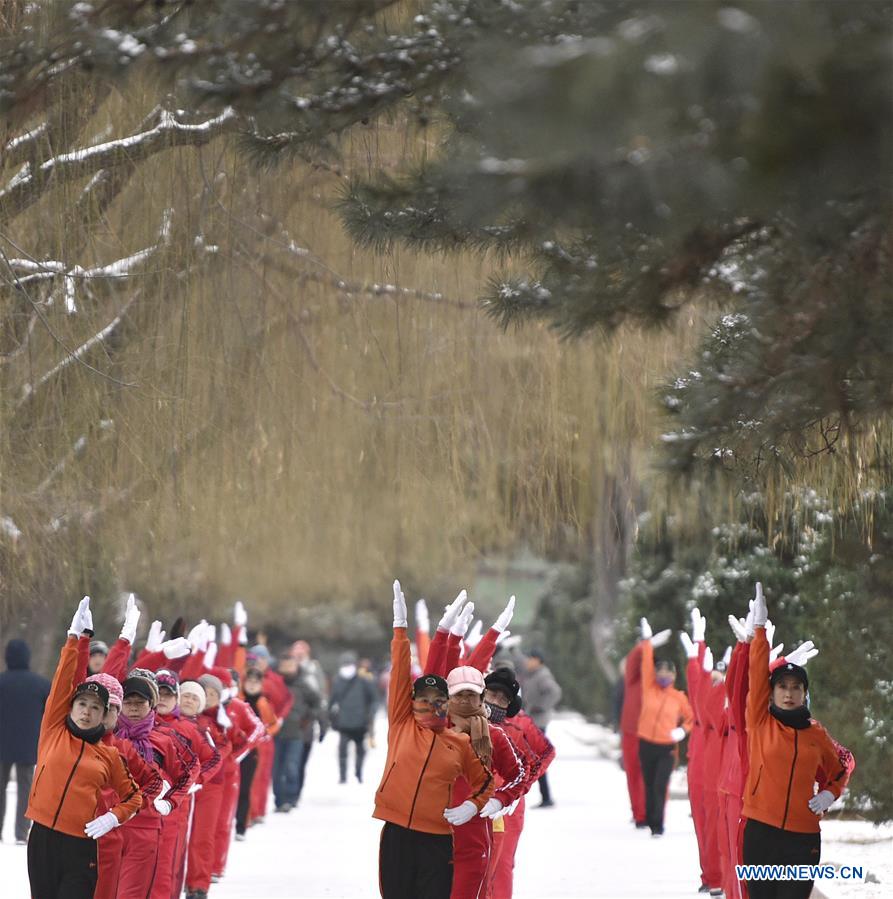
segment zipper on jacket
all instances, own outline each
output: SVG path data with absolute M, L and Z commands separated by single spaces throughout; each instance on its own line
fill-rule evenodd
M 653 730 L 653 736 L 657 738 L 657 733 L 656 724 L 660 717 L 661 713 L 666 701 L 667 695 L 665 690 L 658 712 L 657 716 L 655 716 L 655 726 Z
M 387 774 L 378 791 L 380 793 L 383 791 L 391 775 L 396 764 L 396 762 L 393 762 L 387 773 Z
M 37 777 L 33 785 L 32 792 L 32 796 L 36 799 L 37 793 L 37 787 L 45 769 L 46 765 L 42 765 Z
M 424 775 L 431 757 L 436 739 L 436 734 L 432 732 L 432 739 L 426 759 L 420 773 L 409 816 L 407 825 L 407 829 L 410 829 L 410 827 L 417 799 L 421 786 Z
M 785 810 L 781 826 L 783 830 L 788 815 L 791 791 L 794 773 L 798 752 L 798 732 L 795 728 L 794 732 L 795 740 L 794 749 L 794 753 L 792 761 L 786 800 Z
M 757 789 L 762 775 L 763 765 L 761 765 L 759 770 L 757 779 L 754 787 L 751 794 L 752 796 L 755 795 Z
M 51 827 L 54 830 L 69 787 L 84 751 L 86 745 L 86 741 L 82 740 L 82 745 L 80 751 L 67 780 L 55 815 Z

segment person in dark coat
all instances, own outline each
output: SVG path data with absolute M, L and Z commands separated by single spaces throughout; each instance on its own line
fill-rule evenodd
M 348 748 L 352 741 L 355 745 L 355 774 L 358 782 L 362 782 L 362 772 L 365 753 L 365 741 L 378 703 L 377 688 L 372 678 L 359 672 L 356 653 L 348 652 L 341 655 L 338 674 L 331 694 L 329 710 L 331 725 L 340 735 L 338 752 L 340 777 L 339 783 L 347 783 Z
M 41 721 L 50 689 L 50 680 L 30 670 L 30 650 L 26 642 L 20 639 L 12 639 L 6 645 L 5 655 L 7 670 L 0 674 L 0 831 L 4 822 L 7 787 L 14 766 L 17 785 L 17 798 L 14 830 L 16 843 L 24 844 L 27 840 L 30 825 L 25 816 L 36 760 Z

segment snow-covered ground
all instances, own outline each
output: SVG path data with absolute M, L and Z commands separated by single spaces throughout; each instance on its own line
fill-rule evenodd
M 685 798 L 672 798 L 668 805 L 666 835 L 658 840 L 631 825 L 623 772 L 610 756 L 616 752 L 616 737 L 572 714 L 557 718 L 549 732 L 559 754 L 549 773 L 557 806 L 548 810 L 529 809 L 519 849 L 515 896 L 519 899 L 669 899 L 698 896 L 697 848 Z M 379 745 L 368 753 L 365 784 L 337 785 L 336 734 L 313 747 L 302 805 L 289 815 L 269 814 L 265 823 L 249 830 L 247 841 L 232 845 L 226 878 L 210 890 L 215 899 L 373 899 L 377 894 L 377 851 L 381 824 L 370 817 L 374 792 L 384 763 L 384 721 L 379 722 Z M 823 824 L 823 861 L 845 864 L 863 864 L 875 882 L 836 887 L 823 884 L 820 892 L 829 899 L 882 899 L 893 895 L 893 825 L 877 829 L 868 823 L 830 821 Z M 3 899 L 28 899 L 25 848 L 12 845 L 12 812 L 14 797 L 11 787 L 0 853 Z M 672 792 L 676 796 L 685 780 L 677 777 Z M 538 801 L 538 790 L 534 788 L 533 805 Z

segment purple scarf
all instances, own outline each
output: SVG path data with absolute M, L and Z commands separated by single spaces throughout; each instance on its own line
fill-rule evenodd
M 148 761 L 154 761 L 153 749 L 149 736 L 155 725 L 155 711 L 150 711 L 148 715 L 140 721 L 132 721 L 122 714 L 119 717 L 115 733 L 120 738 L 129 740 L 142 758 Z

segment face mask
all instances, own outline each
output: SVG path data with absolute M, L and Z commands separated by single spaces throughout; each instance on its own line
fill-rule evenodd
M 660 687 L 665 688 L 669 687 L 673 682 L 672 676 L 666 675 L 658 675 L 656 678 L 657 682 Z
M 507 709 L 486 702 L 485 704 L 489 712 L 489 719 L 491 723 L 498 725 L 505 721 L 507 714 Z
M 423 701 L 421 702 L 417 700 L 413 702 L 413 715 L 414 719 L 419 726 L 435 731 L 441 731 L 445 729 L 447 724 L 447 709 L 445 704 L 442 706 L 435 706 Z
M 345 679 L 352 679 L 356 675 L 357 671 L 357 666 L 352 664 L 350 665 L 345 665 L 340 667 L 338 672 L 341 677 Z

